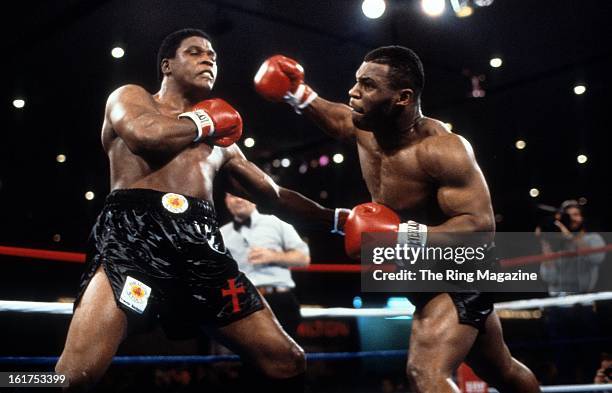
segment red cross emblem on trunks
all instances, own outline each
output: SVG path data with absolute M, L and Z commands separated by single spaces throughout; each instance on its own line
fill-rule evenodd
M 229 289 L 222 289 L 222 295 L 223 297 L 232 295 L 233 314 L 240 311 L 240 307 L 238 299 L 238 294 L 246 292 L 244 286 L 236 287 L 235 283 L 235 279 L 227 279 L 228 283 Z

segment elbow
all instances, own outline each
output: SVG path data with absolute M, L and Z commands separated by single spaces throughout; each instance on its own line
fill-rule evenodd
M 495 232 L 495 224 L 494 217 L 488 214 L 484 215 L 473 216 L 471 220 L 471 224 L 474 232 Z
M 476 232 L 481 234 L 478 237 L 480 242 L 488 244 L 494 240 L 495 232 L 495 223 L 494 219 L 492 215 L 475 215 L 470 217 L 469 221 L 470 232 Z

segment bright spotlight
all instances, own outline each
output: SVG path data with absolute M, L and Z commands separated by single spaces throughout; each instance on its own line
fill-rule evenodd
M 588 158 L 586 155 L 582 154 L 577 156 L 577 162 L 581 164 L 583 164 L 587 162 Z
M 445 0 L 422 0 L 421 5 L 423 10 L 428 16 L 435 17 L 440 16 L 444 12 L 445 8 Z
M 111 50 L 111 55 L 115 58 L 121 58 L 124 56 L 125 52 L 123 48 L 119 47 L 116 47 Z
M 20 109 L 24 107 L 25 105 L 25 100 L 21 99 L 16 99 L 14 100 L 13 101 L 13 106 L 16 108 Z
M 515 147 L 520 150 L 524 149 L 526 146 L 526 142 L 523 140 L 517 140 L 515 144 Z
M 503 62 L 501 58 L 497 57 L 490 59 L 490 66 L 494 68 L 498 68 L 502 66 Z
M 532 188 L 531 190 L 530 188 L 529 195 L 534 198 L 538 196 L 540 193 L 540 191 L 536 188 Z
M 386 4 L 384 0 L 364 0 L 362 3 L 362 11 L 366 17 L 372 19 L 376 19 L 382 16 L 386 8 Z
M 254 146 L 255 142 L 255 140 L 253 138 L 249 137 L 245 139 L 244 142 L 245 147 L 250 148 Z
M 573 89 L 574 93 L 577 95 L 581 95 L 585 93 L 586 89 L 587 88 L 583 85 L 576 85 Z

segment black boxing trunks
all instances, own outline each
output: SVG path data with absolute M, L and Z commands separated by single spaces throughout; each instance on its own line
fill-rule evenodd
M 485 333 L 485 324 L 488 317 L 494 310 L 494 297 L 492 293 L 473 290 L 463 290 L 465 291 L 449 292 L 448 293 L 457 311 L 458 319 L 460 324 L 466 324 L 474 327 L 481 332 Z M 409 300 L 415 305 L 417 311 L 440 293 L 412 293 L 408 295 Z M 494 245 L 485 246 L 485 258 L 491 268 L 494 269 L 498 266 L 497 258 Z
M 81 278 L 79 294 L 75 303 L 76 307 L 89 282 L 100 265 L 102 265 L 111 285 L 117 305 L 124 310 L 128 318 L 130 332 L 151 330 L 156 322 L 160 322 L 169 338 L 186 338 L 198 335 L 202 326 L 221 327 L 264 308 L 256 287 L 238 269 L 237 264 L 223 242 L 212 203 L 182 195 L 141 189 L 115 190 L 106 199 L 105 205 L 91 232 L 87 257 L 86 269 Z
M 457 311 L 458 319 L 460 324 L 465 324 L 473 326 L 481 332 L 485 332 L 485 324 L 488 317 L 492 312 L 494 308 L 492 298 L 490 293 L 484 293 L 476 291 L 467 291 L 463 292 L 452 292 L 448 293 Z M 416 306 L 416 312 L 427 304 L 432 299 L 441 293 L 410 293 L 407 298 Z

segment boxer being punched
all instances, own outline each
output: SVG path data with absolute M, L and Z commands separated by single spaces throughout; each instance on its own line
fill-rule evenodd
M 375 49 L 367 54 L 356 73 L 356 82 L 349 92 L 349 106 L 320 98 L 304 81 L 304 70 L 296 61 L 280 55 L 268 59 L 260 68 L 255 77 L 255 89 L 268 100 L 288 102 L 298 113 L 303 113 L 333 138 L 356 141 L 363 176 L 374 203 L 356 206 L 345 225 L 347 253 L 359 256 L 360 233 L 387 230 L 403 232 L 420 246 L 426 244 L 428 235 L 458 232 L 495 232 L 494 220 L 488 187 L 469 143 L 462 137 L 449 131 L 441 121 L 421 115 L 420 101 L 424 83 L 422 62 L 412 50 L 397 45 Z M 490 299 L 480 293 L 420 293 L 408 295 L 417 307 L 413 320 L 407 371 L 407 375 L 415 391 L 437 393 L 459 391 L 450 377 L 464 359 L 484 379 L 502 392 L 539 392 L 538 383 L 530 370 L 511 356 L 503 340 L 501 326 Z
M 91 234 L 91 247 L 64 349 L 55 370 L 68 376 L 70 391 L 86 390 L 103 375 L 123 339 L 132 332 L 148 330 L 159 321 L 169 337 L 189 337 L 204 330 L 250 362 L 267 378 L 266 390 L 276 392 L 293 392 L 301 389 L 305 365 L 303 351 L 282 329 L 257 291 L 241 272 L 223 244 L 213 205 L 213 181 L 218 172 L 226 175 L 229 192 L 248 197 L 263 208 L 268 207 L 330 225 L 335 212 L 274 184 L 271 179 L 245 158 L 235 144 L 242 132 L 242 120 L 238 112 L 225 101 L 209 97 L 217 76 L 217 55 L 207 35 L 200 30 L 186 29 L 170 34 L 160 46 L 158 61 L 162 77 L 160 90 L 152 95 L 138 85 L 126 85 L 119 88 L 108 97 L 101 137 L 110 162 L 111 192 Z

